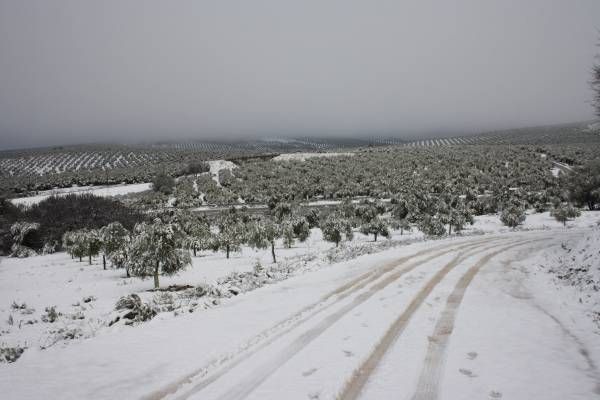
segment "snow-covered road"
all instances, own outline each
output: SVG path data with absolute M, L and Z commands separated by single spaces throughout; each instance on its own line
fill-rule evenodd
M 541 289 L 533 267 L 535 256 L 584 230 L 523 232 L 420 243 L 335 265 L 241 295 L 220 307 L 176 319 L 154 320 L 142 326 L 121 330 L 67 346 L 24 355 L 22 360 L 0 371 L 0 391 L 4 398 L 34 398 L 261 399 L 589 399 L 600 394 L 599 360 L 600 348 L 597 334 L 578 329 L 578 315 L 567 314 L 558 306 L 561 302 L 550 289 Z

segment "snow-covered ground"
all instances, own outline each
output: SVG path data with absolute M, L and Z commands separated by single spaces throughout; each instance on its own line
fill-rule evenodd
M 327 153 L 287 153 L 281 154 L 277 156 L 272 159 L 274 161 L 304 161 L 309 158 L 326 157 L 351 156 L 355 153 L 344 152 L 346 153 L 336 152 L 329 152 Z
M 16 205 L 23 205 L 27 207 L 38 203 L 52 196 L 65 196 L 69 194 L 91 194 L 103 197 L 109 197 L 118 196 L 146 191 L 151 189 L 151 183 L 140 183 L 136 184 L 125 184 L 106 186 L 75 186 L 71 187 L 38 192 L 35 196 L 24 197 L 11 199 L 11 202 Z
M 565 228 L 546 213 L 529 215 L 525 226 L 516 232 L 503 228 L 496 217 L 479 217 L 469 232 L 487 234 L 420 242 L 420 234 L 404 235 L 373 243 L 360 234 L 351 245 L 335 250 L 321 239 L 317 229 L 307 243 L 288 249 L 276 248 L 281 266 L 291 266 L 298 272 L 286 279 L 189 313 L 164 312 L 148 322 L 131 327 L 120 324 L 105 326 L 119 297 L 135 292 L 148 302 L 157 294 L 146 291 L 152 282 L 123 277 L 123 270 L 102 270 L 97 260 L 92 267 L 59 254 L 17 260 L 4 258 L 0 260 L 0 343 L 15 345 L 28 340 L 29 349 L 14 364 L 0 364 L 0 391 L 4 398 L 158 398 L 239 399 L 308 399 L 352 398 L 354 392 L 361 398 L 427 398 L 432 389 L 442 398 L 591 399 L 600 381 L 596 365 L 600 362 L 600 343 L 586 302 L 579 303 L 572 293 L 591 293 L 589 288 L 557 286 L 550 270 L 568 241 L 575 249 L 597 251 L 590 236 L 600 215 L 588 212 Z M 252 271 L 257 260 L 269 267 L 270 253 L 245 249 L 227 261 L 222 253 L 207 253 L 195 258 L 193 267 L 174 277 L 161 277 L 161 285 L 213 283 L 231 272 Z M 60 329 L 67 330 L 73 325 L 92 338 L 61 341 L 45 350 L 40 350 Z M 478 265 L 481 269 L 456 304 L 465 274 Z M 41 322 L 45 307 L 54 306 L 62 314 L 55 323 Z M 363 381 L 352 374 L 364 364 L 368 373 Z M 375 250 L 380 252 L 354 257 Z M 26 326 L 28 320 L 39 321 Z
M 210 173 L 213 179 L 216 182 L 217 186 L 221 186 L 219 179 L 219 172 L 222 170 L 232 170 L 238 167 L 233 162 L 224 160 L 213 160 L 208 162 L 210 169 Z

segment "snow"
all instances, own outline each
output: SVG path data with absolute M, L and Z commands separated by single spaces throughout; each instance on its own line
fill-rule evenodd
M 349 156 L 353 156 L 355 153 L 347 153 L 349 152 L 343 153 L 332 152 L 328 153 L 284 153 L 277 156 L 272 159 L 274 161 L 304 161 L 309 158 L 328 157 Z
M 238 167 L 233 162 L 224 160 L 211 160 L 213 161 L 208 161 L 210 172 L 214 181 L 216 182 L 217 186 L 221 186 L 219 179 L 219 172 L 225 169 L 230 171 Z
M 161 313 L 151 321 L 133 327 L 101 325 L 99 321 L 111 314 L 117 298 L 135 292 L 149 300 L 151 281 L 123 277 L 123 270 L 103 270 L 96 260 L 92 266 L 72 260 L 65 253 L 22 259 L 0 258 L 0 343 L 13 345 L 26 340 L 30 347 L 14 364 L 0 364 L 0 391 L 6 399 L 49 398 L 80 399 L 141 398 L 174 384 L 182 396 L 199 399 L 230 398 L 267 399 L 294 399 L 334 399 L 397 317 L 457 253 L 452 252 L 429 259 L 417 252 L 448 246 L 466 246 L 460 262 L 434 287 L 408 321 L 406 327 L 381 360 L 361 394 L 366 400 L 397 397 L 410 398 L 418 384 L 431 336 L 448 297 L 467 270 L 485 255 L 509 245 L 521 245 L 485 264 L 470 285 L 459 308 L 444 359 L 443 378 L 437 382 L 441 398 L 581 399 L 592 398 L 594 387 L 599 381 L 596 366 L 600 360 L 600 342 L 589 312 L 595 303 L 592 295 L 580 304 L 576 294 L 592 293 L 589 285 L 568 285 L 556 279 L 554 272 L 561 256 L 565 256 L 564 242 L 577 255 L 574 266 L 586 262 L 598 266 L 600 237 L 596 223 L 600 216 L 588 211 L 564 227 L 546 213 L 528 215 L 525 225 L 514 231 L 500 225 L 497 216 L 476 217 L 476 224 L 461 236 L 422 242 L 419 232 L 373 243 L 361 234 L 346 248 L 337 249 L 322 241 L 319 230 L 314 230 L 308 242 L 284 250 L 279 242 L 276 251 L 281 264 L 298 266 L 298 272 L 288 279 L 222 301 L 222 305 L 175 317 L 172 313 Z M 251 271 L 258 259 L 264 266 L 270 265 L 270 251 L 244 249 L 227 260 L 222 253 L 203 253 L 193 259 L 194 266 L 174 277 L 161 277 L 161 285 L 212 283 L 233 272 Z M 63 342 L 39 351 L 54 324 L 40 322 L 19 328 L 5 324 L 10 313 L 16 320 L 41 317 L 45 307 L 52 305 L 67 315 L 84 309 L 85 320 L 70 321 L 61 317 L 56 325 L 85 327 L 88 338 Z M 376 292 L 369 285 L 319 302 L 314 313 L 306 307 L 347 282 L 411 254 L 416 267 Z M 194 389 L 202 373 L 227 373 L 200 392 Z M 24 315 L 10 308 L 13 300 L 37 311 Z M 274 337 L 267 347 L 256 349 L 256 343 Z M 181 380 L 191 374 L 191 385 Z M 483 240 L 483 249 L 473 247 Z M 83 303 L 89 295 L 96 300 Z
M 35 196 L 16 198 L 10 200 L 13 204 L 28 207 L 38 203 L 52 196 L 65 196 L 69 194 L 91 194 L 103 197 L 108 197 L 119 196 L 146 191 L 151 189 L 151 183 L 140 183 L 136 184 L 124 184 L 108 186 L 75 186 L 67 188 L 56 189 L 45 191 L 41 191 Z

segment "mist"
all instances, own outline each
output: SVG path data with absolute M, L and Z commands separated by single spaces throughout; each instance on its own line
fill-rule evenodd
M 251 1 L 138 1 L 108 0 L 93 2 L 54 0 L 22 1 L 0 0 L 0 148 L 9 148 L 93 142 L 297 136 L 384 136 L 411 137 L 439 132 L 468 133 L 498 129 L 586 120 L 594 118 L 589 83 L 599 35 L 600 4 L 597 0 L 563 1 L 536 0 L 522 1 L 308 1 L 261 0 Z

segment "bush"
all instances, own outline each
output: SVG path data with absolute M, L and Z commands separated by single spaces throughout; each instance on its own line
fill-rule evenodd
M 79 195 L 72 194 L 61 197 L 51 197 L 27 209 L 21 210 L 18 219 L 38 223 L 40 224 L 37 230 L 35 243 L 31 243 L 27 245 L 36 250 L 41 250 L 45 244 L 57 245 L 56 250 L 61 250 L 60 245 L 66 232 L 82 229 L 97 229 L 115 221 L 119 222 L 127 229 L 132 229 L 135 224 L 143 220 L 142 214 L 127 207 L 117 200 L 86 194 Z
M 182 171 L 182 175 L 187 175 L 198 174 L 207 172 L 211 171 L 210 170 L 209 164 L 204 161 L 191 161 Z
M 525 212 L 523 208 L 518 206 L 510 206 L 505 208 L 502 212 L 500 216 L 500 220 L 501 220 L 503 224 L 511 228 L 514 228 L 521 224 L 525 221 L 526 217 Z
M 25 349 L 17 346 L 15 347 L 0 347 L 0 362 L 4 362 L 9 363 L 15 362 L 23 353 Z
M 154 191 L 159 192 L 165 194 L 172 194 L 175 186 L 175 182 L 174 178 L 164 173 L 160 173 L 154 178 L 152 182 L 152 187 Z

